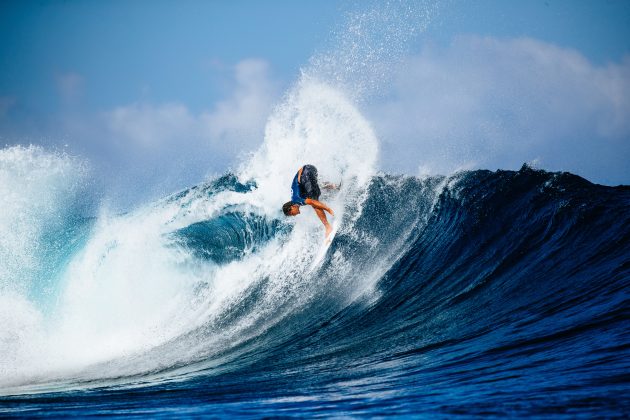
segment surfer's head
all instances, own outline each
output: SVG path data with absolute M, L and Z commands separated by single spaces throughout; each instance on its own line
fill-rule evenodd
M 284 204 L 282 208 L 283 212 L 286 216 L 294 216 L 301 213 L 300 212 L 299 205 L 296 204 L 291 201 L 289 201 Z

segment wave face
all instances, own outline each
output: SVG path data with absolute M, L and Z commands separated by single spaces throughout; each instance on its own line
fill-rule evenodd
M 380 174 L 361 180 L 330 168 L 329 172 L 344 180 L 341 190 L 324 197 L 337 210 L 340 229 L 322 261 L 317 259 L 322 239 L 321 225 L 308 211 L 291 221 L 264 207 L 266 178 L 229 174 L 124 215 L 101 214 L 97 219 L 76 218 L 64 205 L 53 233 L 72 246 L 36 247 L 35 259 L 58 265 L 42 282 L 41 270 L 34 270 L 27 288 L 22 277 L 10 277 L 17 257 L 29 252 L 20 246 L 12 259 L 3 258 L 2 310 L 0 412 L 4 415 L 31 415 L 44 408 L 49 416 L 103 414 L 334 415 L 376 416 L 385 414 L 541 416 L 567 415 L 622 416 L 630 411 L 628 400 L 630 361 L 629 303 L 630 269 L 630 188 L 598 186 L 569 173 L 550 173 L 525 166 L 519 171 L 472 171 L 445 177 L 420 178 Z M 11 255 L 11 244 L 4 244 L 3 257 Z M 30 242 L 48 243 L 45 235 Z M 34 151 L 20 151 L 32 160 Z

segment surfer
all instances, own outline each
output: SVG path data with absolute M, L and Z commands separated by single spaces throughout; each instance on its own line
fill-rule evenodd
M 318 174 L 317 169 L 313 165 L 307 164 L 300 168 L 297 172 L 293 180 L 291 188 L 292 192 L 291 201 L 286 202 L 282 207 L 283 211 L 286 216 L 295 216 L 300 213 L 300 206 L 309 205 L 313 208 L 326 230 L 325 235 L 327 242 L 332 229 L 327 219 L 325 211 L 334 216 L 333 210 L 322 202 L 318 201 L 321 193 L 317 178 Z M 324 182 L 323 186 L 327 189 L 339 189 L 336 185 Z

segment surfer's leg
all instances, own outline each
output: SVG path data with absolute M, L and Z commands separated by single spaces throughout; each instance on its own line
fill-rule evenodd
M 318 217 L 323 224 L 324 224 L 326 231 L 325 236 L 327 240 L 329 236 L 332 231 L 332 228 L 328 221 L 324 211 L 320 209 L 314 208 L 315 211 Z

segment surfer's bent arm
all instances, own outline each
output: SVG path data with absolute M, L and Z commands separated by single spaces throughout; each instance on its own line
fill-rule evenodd
M 332 215 L 334 216 L 334 213 L 332 209 L 331 209 L 327 206 L 325 204 L 313 199 L 308 198 L 305 200 L 305 204 L 310 205 L 316 209 L 318 209 L 326 211 Z

